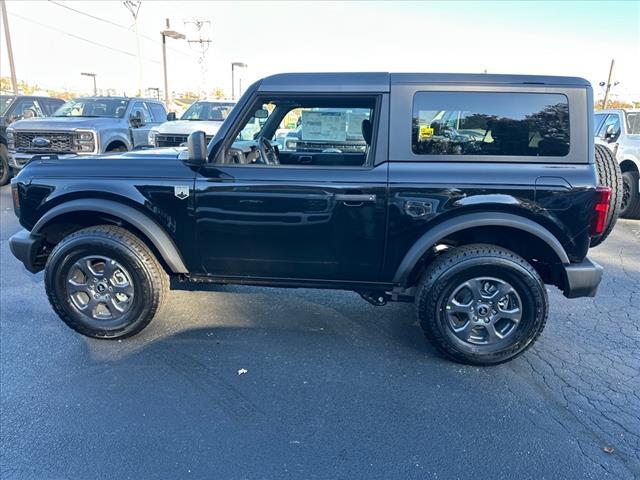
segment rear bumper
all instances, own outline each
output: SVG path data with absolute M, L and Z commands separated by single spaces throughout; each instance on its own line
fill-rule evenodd
M 31 235 L 28 231 L 23 229 L 12 236 L 9 240 L 9 246 L 12 253 L 16 258 L 22 262 L 27 270 L 33 273 L 37 273 L 43 269 L 43 265 L 37 262 L 38 252 L 42 244 L 42 237 L 35 235 Z
M 565 286 L 563 293 L 567 298 L 592 297 L 596 295 L 598 287 L 601 281 L 603 273 L 603 267 L 587 258 L 585 258 L 581 263 L 564 265 L 565 277 Z

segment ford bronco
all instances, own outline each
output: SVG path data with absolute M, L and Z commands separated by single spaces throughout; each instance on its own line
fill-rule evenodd
M 613 159 L 594 145 L 592 88 L 581 78 L 500 75 L 343 73 L 335 74 L 281 74 L 262 79 L 248 89 L 208 145 L 203 131 L 190 133 L 186 147 L 71 158 L 35 157 L 12 182 L 14 209 L 24 229 L 10 239 L 11 251 L 33 273 L 44 269 L 45 288 L 53 309 L 68 326 L 89 337 L 112 339 L 134 335 L 146 327 L 160 309 L 171 281 L 353 290 L 375 306 L 391 301 L 413 301 L 423 332 L 441 353 L 458 362 L 488 365 L 508 361 L 531 346 L 543 330 L 549 311 L 546 284 L 556 286 L 569 298 L 595 295 L 604 269 L 587 258 L 589 248 L 601 242 L 612 227 L 611 188 L 599 185 L 596 158 Z M 308 112 L 295 149 L 279 150 L 274 136 L 291 110 Z M 303 150 L 305 143 L 339 143 L 355 135 L 355 120 L 365 148 L 341 150 L 336 148 Z

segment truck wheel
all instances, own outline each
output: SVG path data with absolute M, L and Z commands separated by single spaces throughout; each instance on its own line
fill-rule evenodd
M 168 277 L 153 254 L 142 241 L 123 228 L 103 225 L 83 229 L 71 234 L 63 239 L 53 250 L 47 261 L 45 269 L 45 286 L 50 303 L 61 319 L 70 327 L 82 334 L 90 337 L 108 339 L 122 338 L 134 335 L 146 327 L 160 308 L 168 287 Z
M 623 192 L 620 212 L 620 216 L 624 218 L 640 219 L 640 201 L 639 180 L 639 176 L 638 172 L 632 171 L 627 171 L 622 174 L 623 184 Z
M 11 168 L 8 162 L 8 154 L 6 146 L 4 144 L 0 144 L 0 186 L 7 184 L 11 175 Z
M 599 184 L 612 188 L 609 210 L 604 230 L 602 234 L 596 237 L 592 237 L 590 243 L 590 247 L 595 247 L 602 243 L 608 236 L 614 227 L 620 212 L 621 203 L 623 196 L 622 174 L 618 163 L 611 151 L 605 145 L 595 144 L 595 163 L 597 171 Z
M 475 244 L 457 248 L 437 258 L 425 271 L 417 288 L 416 304 L 418 319 L 426 337 L 441 353 L 457 362 L 476 365 L 494 365 L 510 360 L 522 353 L 533 344 L 544 328 L 548 313 L 548 301 L 546 288 L 534 268 L 524 259 L 510 251 L 497 246 L 482 244 Z

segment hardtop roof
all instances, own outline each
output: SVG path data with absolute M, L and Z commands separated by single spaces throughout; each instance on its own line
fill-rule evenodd
M 401 84 L 405 83 L 416 84 L 523 85 L 543 85 L 585 87 L 590 87 L 590 83 L 585 79 L 577 77 L 529 75 L 472 74 L 454 73 L 428 73 L 343 72 L 339 73 L 285 73 L 273 75 L 262 79 L 259 86 L 259 91 L 270 92 L 319 92 L 323 91 L 340 92 L 389 92 L 391 84 Z

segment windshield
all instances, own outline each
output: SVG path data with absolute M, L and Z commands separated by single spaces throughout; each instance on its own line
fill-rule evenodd
M 15 97 L 13 96 L 2 95 L 1 97 L 0 95 L 0 116 L 4 115 L 5 113 L 8 109 Z
M 120 118 L 124 117 L 129 101 L 128 99 L 108 98 L 81 98 L 68 101 L 64 104 L 54 113 L 53 117 L 101 117 Z
M 189 107 L 186 112 L 182 115 L 181 120 L 200 121 L 224 121 L 227 117 L 235 105 L 235 103 L 231 102 L 221 103 L 223 102 L 196 102 Z
M 640 134 L 640 112 L 634 112 L 632 113 L 627 113 L 626 117 L 628 133 L 631 134 Z

